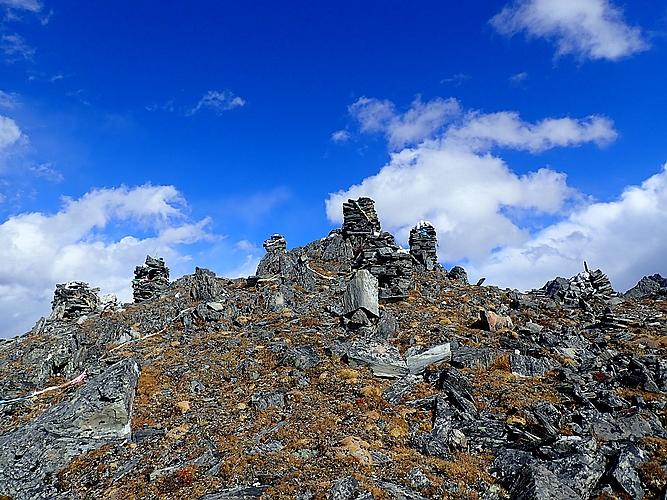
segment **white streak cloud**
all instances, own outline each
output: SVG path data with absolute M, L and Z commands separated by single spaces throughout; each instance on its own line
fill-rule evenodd
M 4 6 L 11 9 L 19 10 L 23 10 L 35 13 L 42 11 L 43 6 L 42 2 L 38 0 L 0 0 L 0 5 Z
M 489 21 L 499 33 L 510 36 L 522 32 L 533 38 L 544 38 L 556 44 L 558 56 L 570 54 L 580 58 L 598 60 L 602 59 L 614 61 L 647 50 L 649 46 L 638 27 L 630 26 L 625 22 L 622 10 L 609 0 L 516 0 L 506 6 Z
M 219 114 L 236 108 L 245 106 L 246 102 L 243 98 L 237 96 L 232 92 L 228 90 L 216 91 L 211 90 L 206 93 L 199 101 L 188 113 L 188 115 L 193 115 L 203 110 L 207 109 Z
M 584 119 L 560 118 L 549 118 L 533 124 L 524 122 L 516 112 L 500 112 L 488 114 L 474 112 L 468 114 L 461 123 L 449 128 L 445 135 L 445 140 L 455 144 L 462 144 L 466 147 L 476 150 L 487 150 L 496 146 L 528 151 L 536 153 L 556 147 L 569 147 L 591 142 L 602 146 L 614 141 L 617 135 L 612 121 L 605 117 L 591 116 Z

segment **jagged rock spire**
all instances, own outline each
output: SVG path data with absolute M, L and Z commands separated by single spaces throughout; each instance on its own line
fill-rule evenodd
M 144 302 L 160 295 L 169 287 L 169 270 L 166 266 L 163 258 L 154 258 L 147 255 L 144 266 L 136 266 L 134 273 L 135 278 L 132 283 L 133 287 L 133 295 L 135 303 Z
M 410 232 L 409 241 L 410 249 L 410 253 L 419 263 L 426 270 L 433 270 L 437 264 L 437 237 L 435 228 L 429 221 L 420 221 Z
M 72 281 L 64 284 L 57 284 L 52 303 L 52 310 L 51 319 L 56 320 L 72 320 L 96 311 L 100 303 L 100 300 L 98 295 L 99 289 L 90 287 L 88 283 L 77 281 Z

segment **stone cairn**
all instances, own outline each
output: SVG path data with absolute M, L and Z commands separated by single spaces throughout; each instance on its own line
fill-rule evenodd
M 410 253 L 416 260 L 420 269 L 430 271 L 438 265 L 437 256 L 437 237 L 435 228 L 429 221 L 420 221 L 410 232 L 409 241 Z
M 270 238 L 264 241 L 263 246 L 266 251 L 266 255 L 262 259 L 258 265 L 256 275 L 263 277 L 282 276 L 284 273 L 286 265 L 285 259 L 286 255 L 286 241 L 283 235 L 277 234 L 273 234 Z
M 134 273 L 134 278 L 132 282 L 134 302 L 138 303 L 146 301 L 161 295 L 169 286 L 169 270 L 166 266 L 162 258 L 154 258 L 147 255 L 144 266 L 136 266 Z
M 52 303 L 52 309 L 51 320 L 71 320 L 95 312 L 100 304 L 100 300 L 98 295 L 99 289 L 90 287 L 88 283 L 77 281 L 73 281 L 63 284 L 57 284 Z
M 540 290 L 532 291 L 535 295 L 549 297 L 561 303 L 567 307 L 580 307 L 586 310 L 590 310 L 592 306 L 605 304 L 611 299 L 617 295 L 613 288 L 609 278 L 600 270 L 590 271 L 586 263 L 584 263 L 584 271 L 568 279 L 562 278 L 557 278 L 548 282 Z
M 343 216 L 344 220 L 343 227 L 343 232 L 344 236 L 349 236 L 360 235 L 365 236 L 379 233 L 381 228 L 378 216 L 375 209 L 373 199 L 366 197 L 362 197 L 355 200 L 350 199 L 343 204 Z
M 413 262 L 411 254 L 397 245 L 392 234 L 382 231 L 373 200 L 365 196 L 356 200 L 351 199 L 343 204 L 343 223 L 342 232 L 344 237 L 350 239 L 354 254 L 352 269 L 367 269 L 379 280 L 379 297 L 385 299 L 395 299 L 407 297 L 412 281 Z

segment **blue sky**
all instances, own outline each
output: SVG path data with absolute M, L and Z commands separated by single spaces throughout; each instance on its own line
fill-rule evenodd
M 291 247 L 309 242 L 338 226 L 339 201 L 352 194 L 375 196 L 384 226 L 403 238 L 409 225 L 421 218 L 433 219 L 440 234 L 440 254 L 446 266 L 462 262 L 474 277 L 485 275 L 495 284 L 524 288 L 541 285 L 548 277 L 578 273 L 583 257 L 607 271 L 618 288 L 628 288 L 645 273 L 667 272 L 664 260 L 667 238 L 659 224 L 667 220 L 665 176 L 667 125 L 667 4 L 663 1 L 568 0 L 376 2 L 88 2 L 36 0 L 0 0 L 0 231 L 5 249 L 0 251 L 0 331 L 15 334 L 46 312 L 55 282 L 81 278 L 126 298 L 132 269 L 147 251 L 166 254 L 176 276 L 203 265 L 221 274 L 248 274 L 262 254 L 261 242 L 273 232 L 283 233 Z

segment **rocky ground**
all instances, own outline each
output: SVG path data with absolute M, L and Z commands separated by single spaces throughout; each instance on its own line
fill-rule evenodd
M 625 296 L 614 292 L 603 273 L 587 270 L 572 278 L 553 280 L 542 289 L 524 294 L 491 286 L 469 285 L 461 268 L 447 272 L 436 263 L 433 227 L 423 222 L 414 229 L 412 252 L 401 250 L 388 233 L 381 233 L 372 205 L 363 199 L 348 203 L 344 228 L 317 242 L 289 251 L 279 234 L 266 241 L 267 254 L 254 278 L 229 280 L 202 269 L 169 284 L 165 263 L 152 258 L 136 270 L 134 305 L 96 299 L 96 291 L 78 283 L 57 289 L 52 318 L 40 320 L 27 335 L 0 342 L 0 498 L 166 498 L 241 499 L 245 498 L 414 499 L 427 498 L 602 499 L 667 498 L 667 283 L 649 276 Z

